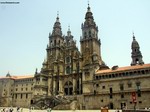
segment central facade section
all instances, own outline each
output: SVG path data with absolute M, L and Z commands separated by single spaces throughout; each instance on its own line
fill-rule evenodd
M 85 87 L 89 85 L 84 84 L 84 81 L 93 80 L 94 74 L 96 69 L 98 69 L 101 65 L 105 65 L 101 57 L 101 43 L 99 38 L 98 37 L 98 28 L 95 22 L 94 21 L 93 15 L 90 9 L 89 4 L 88 6 L 84 23 L 82 23 L 81 27 L 82 31 L 82 35 L 80 38 L 81 53 L 78 49 L 76 45 L 76 40 L 75 42 L 74 38 L 71 33 L 70 28 L 68 28 L 67 35 L 67 36 L 62 35 L 61 24 L 59 20 L 59 16 L 57 16 L 56 21 L 54 24 L 52 33 L 49 34 L 49 42 L 46 49 L 47 53 L 46 59 L 44 60 L 43 65 L 39 74 L 36 70 L 35 76 L 34 97 L 36 98 L 44 95 L 47 96 L 63 95 L 64 96 L 77 95 L 88 92 L 89 90 Z

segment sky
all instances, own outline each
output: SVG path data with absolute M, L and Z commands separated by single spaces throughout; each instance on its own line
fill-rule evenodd
M 0 76 L 5 76 L 8 72 L 12 75 L 32 75 L 35 73 L 35 69 L 38 68 L 39 73 L 45 57 L 46 59 L 46 47 L 48 43 L 48 36 L 51 31 L 52 33 L 54 23 L 56 19 L 58 11 L 61 24 L 63 34 L 66 36 L 69 24 L 73 36 L 77 43 L 78 48 L 80 49 L 80 37 L 82 33 L 81 25 L 85 20 L 85 14 L 87 11 L 88 4 L 88 0 L 0 0 Z M 111 68 L 112 66 L 117 65 L 120 67 L 125 66 L 130 66 L 131 60 L 131 45 L 133 38 L 133 32 L 140 46 L 141 51 L 143 56 L 143 61 L 146 63 L 150 63 L 150 54 L 149 50 L 150 46 L 150 0 L 89 0 L 90 7 L 94 17 L 94 19 L 99 29 L 98 35 L 101 40 L 101 52 L 103 61 Z M 11 3 L 1 3 L 6 2 L 20 2 L 18 3 L 9 4 Z

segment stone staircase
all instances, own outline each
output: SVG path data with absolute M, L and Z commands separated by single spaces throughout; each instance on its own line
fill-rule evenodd
M 33 99 L 34 101 L 32 105 L 30 105 L 37 109 L 43 109 L 52 108 L 52 110 L 55 106 L 55 109 L 58 109 L 56 108 L 58 105 L 69 105 L 72 101 L 71 100 L 73 99 L 69 99 L 63 96 L 56 95 L 58 96 L 50 96 L 36 97 Z M 62 106 L 64 107 L 66 106 Z

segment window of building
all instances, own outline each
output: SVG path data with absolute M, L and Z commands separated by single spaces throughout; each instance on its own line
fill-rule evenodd
M 22 93 L 20 97 L 22 100 Z
M 64 89 L 65 95 L 72 95 L 73 93 L 73 86 L 72 82 L 69 81 L 65 83 Z
M 60 39 L 58 42 L 58 43 L 60 47 Z
M 69 74 L 70 74 L 70 66 L 67 66 L 66 69 L 66 73 Z
M 26 88 L 26 92 L 28 89 L 29 88 Z
M 120 84 L 120 90 L 123 91 L 124 89 L 124 85 L 122 84 Z
M 96 87 L 99 87 L 99 84 L 96 84 Z
M 26 94 L 26 100 L 28 98 L 28 94 Z
M 124 98 L 124 94 L 121 94 L 121 98 Z
M 88 37 L 87 36 L 86 32 L 84 32 L 84 38 Z
M 128 83 L 128 88 L 131 88 L 132 87 L 132 83 Z
M 110 89 L 110 93 L 113 93 L 113 89 L 111 87 Z
M 23 91 L 23 88 L 21 88 L 21 91 Z
M 66 62 L 69 63 L 70 61 L 70 57 L 66 57 Z
M 54 46 L 56 46 L 56 40 L 54 40 Z
M 17 99 L 17 94 L 15 94 L 15 98 Z
M 89 31 L 89 37 L 91 37 L 91 31 Z
M 102 89 L 105 89 L 105 86 L 102 86 Z
M 114 98 L 113 97 L 113 90 L 114 89 L 110 88 L 110 99 Z
M 110 93 L 110 99 L 114 98 L 113 97 L 112 93 L 111 95 Z
M 137 89 L 137 93 L 138 97 L 141 97 L 141 82 L 136 82 Z
M 139 101 L 140 105 L 142 102 L 143 101 Z
M 18 91 L 17 87 L 16 90 L 17 91 Z
M 103 99 L 100 101 L 103 102 Z

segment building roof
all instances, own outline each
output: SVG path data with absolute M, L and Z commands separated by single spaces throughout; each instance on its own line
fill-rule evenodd
M 120 67 L 116 67 L 116 69 L 110 69 L 102 70 L 98 70 L 97 69 L 96 74 L 107 73 L 120 72 L 134 70 L 148 68 L 150 68 L 150 64 L 143 64 L 141 65 L 130 66 Z
M 33 75 L 26 75 L 22 76 L 13 76 L 9 77 L 1 76 L 0 79 L 16 79 L 14 80 L 19 79 L 20 79 L 33 78 L 35 76 Z

